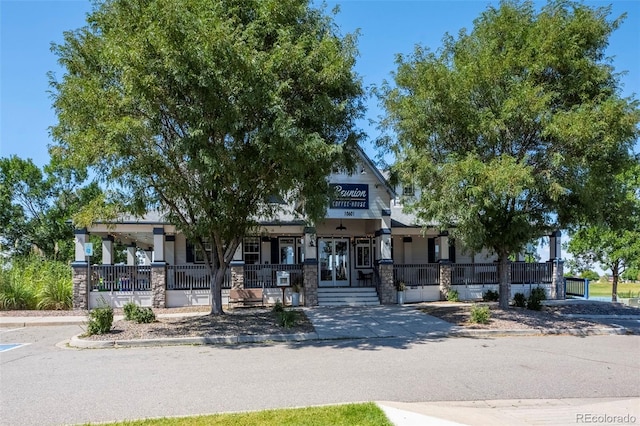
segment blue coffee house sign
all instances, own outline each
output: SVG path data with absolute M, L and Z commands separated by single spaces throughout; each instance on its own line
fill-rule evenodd
M 369 209 L 369 193 L 367 184 L 330 184 L 334 191 L 334 196 L 330 202 L 330 209 Z

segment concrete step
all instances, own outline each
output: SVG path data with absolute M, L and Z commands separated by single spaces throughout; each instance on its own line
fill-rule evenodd
M 350 301 L 326 301 L 318 302 L 318 306 L 379 306 L 380 302 L 378 300 L 374 301 L 367 302 L 361 301 L 348 302 Z
M 379 305 L 380 303 L 376 289 L 371 287 L 336 287 L 332 288 L 318 288 L 318 304 L 321 306 L 366 306 Z

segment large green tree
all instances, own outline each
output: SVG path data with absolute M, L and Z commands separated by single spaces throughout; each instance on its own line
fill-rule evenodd
M 120 193 L 119 203 L 136 214 L 156 207 L 204 252 L 211 272 L 212 314 L 222 314 L 221 287 L 226 270 L 243 236 L 255 229 L 259 218 L 272 216 L 281 204 L 268 203 L 275 197 L 304 206 L 303 213 L 312 220 L 324 214 L 329 188 L 326 177 L 334 167 L 353 167 L 358 133 L 354 131 L 354 121 L 363 114 L 361 82 L 352 70 L 356 55 L 355 38 L 339 34 L 330 16 L 310 6 L 307 0 L 109 0 L 96 4 L 86 27 L 65 34 L 65 43 L 54 47 L 66 72 L 60 81 L 52 80 L 54 104 L 60 122 L 52 129 L 62 158 L 91 167 Z M 205 251 L 205 243 L 213 246 L 212 252 Z
M 610 8 L 593 8 L 581 3 L 554 1 L 539 9 L 531 2 L 504 1 L 497 7 L 490 7 L 477 18 L 471 31 L 461 30 L 456 37 L 446 35 L 441 49 L 435 52 L 418 45 L 411 56 L 398 56 L 394 83 L 385 83 L 378 92 L 387 114 L 381 125 L 395 135 L 381 139 L 381 145 L 393 150 L 397 157 L 396 169 L 401 177 L 418 185 L 423 193 L 412 207 L 424 221 L 437 221 L 473 249 L 491 248 L 499 258 L 500 282 L 500 307 L 507 308 L 509 300 L 508 255 L 522 251 L 526 243 L 549 232 L 597 215 L 616 174 L 634 162 L 630 154 L 638 132 L 639 113 L 637 100 L 620 98 L 617 75 L 604 53 L 610 34 L 621 24 L 623 17 L 610 20 Z
M 53 162 L 42 169 L 35 165 L 31 159 L 23 159 L 15 156 L 0 159 L 0 234 L 0 242 L 2 249 L 12 256 L 26 256 L 34 251 L 46 258 L 67 261 L 72 260 L 73 252 L 73 230 L 68 221 L 72 216 L 102 192 L 96 183 L 81 184 L 86 175 L 80 171 L 72 168 L 63 168 Z
M 626 272 L 640 267 L 640 164 L 617 176 L 618 180 L 617 185 L 613 187 L 607 199 L 606 210 L 598 222 L 575 226 L 572 230 L 570 240 L 567 245 L 568 251 L 574 256 L 570 262 L 574 266 L 585 268 L 598 263 L 606 270 L 610 270 L 613 279 L 612 286 L 612 300 L 617 302 L 617 289 L 619 280 Z

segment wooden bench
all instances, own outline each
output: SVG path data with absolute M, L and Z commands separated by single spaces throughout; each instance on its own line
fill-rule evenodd
M 263 289 L 231 289 L 229 297 L 229 306 L 234 307 L 264 306 L 264 296 Z

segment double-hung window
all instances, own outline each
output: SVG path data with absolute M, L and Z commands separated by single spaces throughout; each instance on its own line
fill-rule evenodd
M 368 238 L 356 238 L 355 242 L 356 254 L 356 268 L 371 268 L 371 240 Z
M 260 237 L 246 237 L 243 241 L 243 252 L 244 260 L 245 264 L 260 264 Z

